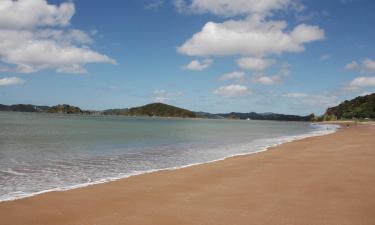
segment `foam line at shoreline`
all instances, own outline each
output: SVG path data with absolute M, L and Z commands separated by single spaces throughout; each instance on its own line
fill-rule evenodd
M 138 171 L 121 175 L 119 176 L 106 178 L 95 181 L 64 187 L 59 187 L 31 193 L 25 193 L 19 194 L 16 196 L 3 197 L 5 198 L 0 197 L 0 202 L 14 201 L 15 200 L 32 197 L 38 195 L 50 192 L 65 191 L 71 190 L 73 189 L 82 188 L 93 185 L 100 184 L 127 178 L 139 175 L 153 173 L 163 171 L 168 171 L 186 168 L 188 167 L 220 161 L 230 158 L 238 156 L 242 156 L 254 154 L 263 152 L 268 150 L 279 145 L 311 137 L 320 136 L 331 134 L 336 132 L 341 126 L 336 124 L 315 124 L 321 128 L 320 130 L 310 132 L 305 134 L 289 136 L 284 136 L 268 139 L 276 142 L 268 145 L 258 150 L 244 153 L 233 154 L 213 160 L 207 161 L 188 164 L 186 165 L 170 167 L 158 169 L 153 169 L 141 171 Z

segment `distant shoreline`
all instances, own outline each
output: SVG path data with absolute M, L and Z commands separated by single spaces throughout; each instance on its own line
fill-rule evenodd
M 203 118 L 197 117 L 193 118 L 185 117 L 169 117 L 149 116 L 138 116 L 118 115 L 105 115 L 85 114 L 76 114 L 58 113 L 38 112 L 30 112 L 10 111 L 0 111 L 0 113 L 4 112 L 5 113 L 24 113 L 37 114 L 46 115 L 67 116 L 74 116 L 91 117 L 95 117 L 102 118 L 100 117 L 106 118 L 104 117 L 125 118 L 138 118 L 143 119 L 141 118 L 148 119 L 154 119 L 152 118 L 159 119 L 165 119 L 186 120 L 217 120 L 238 121 L 262 121 L 283 122 L 293 122 L 312 123 L 318 123 L 320 122 L 306 121 L 294 121 L 274 120 L 265 120 L 267 119 L 260 120 L 254 119 L 246 120 L 240 119 L 222 118 L 218 119 L 208 118 Z M 329 124 L 328 120 L 326 124 Z
M 61 104 L 54 106 L 41 106 L 24 104 L 12 105 L 0 105 L 0 111 L 5 111 L 12 112 L 16 111 L 21 112 L 54 113 L 59 114 L 97 115 L 110 115 L 152 117 L 162 117 L 185 118 L 196 118 L 219 119 L 227 118 L 227 119 L 250 120 L 248 119 L 257 120 L 293 121 L 310 121 L 314 118 L 313 114 L 305 116 L 271 113 L 257 113 L 253 112 L 245 113 L 239 113 L 235 112 L 227 113 L 210 113 L 198 111 L 193 111 L 162 103 L 151 103 L 143 106 L 128 108 L 100 110 L 83 110 L 78 107 L 66 104 Z
M 217 119 L 207 118 L 203 118 L 195 117 L 197 118 L 177 117 L 169 117 L 147 116 L 139 116 L 117 115 L 106 115 L 84 114 L 73 114 L 59 113 L 37 112 L 29 112 L 9 111 L 0 111 L 1 114 L 1 112 L 10 113 L 26 113 L 51 115 L 72 116 L 77 116 L 98 117 L 108 117 L 129 118 L 136 118 L 153 119 L 153 118 L 160 119 L 174 119 L 179 120 L 181 119 L 186 120 L 184 119 L 193 120 L 200 120 L 204 119 L 215 120 Z M 360 120 L 347 120 L 327 121 L 323 121 L 319 122 L 313 121 L 294 121 L 272 120 L 260 120 L 252 119 L 249 121 L 263 121 L 284 122 L 304 122 L 308 123 L 325 124 L 343 125 L 347 124 L 354 125 L 352 124 L 363 125 L 375 125 L 375 120 L 370 120 L 366 121 Z M 238 121 L 242 121 L 244 120 L 238 119 L 222 118 L 218 120 Z

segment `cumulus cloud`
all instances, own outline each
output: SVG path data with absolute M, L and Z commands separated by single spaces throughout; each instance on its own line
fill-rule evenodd
M 271 75 L 267 75 L 262 72 L 258 72 L 252 75 L 254 76 L 250 79 L 251 84 L 252 83 L 255 83 L 265 85 L 271 85 L 278 84 L 282 82 L 284 78 L 288 76 L 290 72 L 289 68 L 289 64 L 285 63 L 282 63 L 279 70 L 276 74 Z
M 354 89 L 358 89 L 364 87 L 375 87 L 375 77 L 358 77 L 351 81 L 350 85 L 349 83 L 349 88 Z
M 374 60 L 367 58 L 368 59 L 364 59 L 362 62 L 358 63 L 357 61 L 353 61 L 345 65 L 345 69 L 351 71 L 355 70 L 359 70 L 363 72 L 375 72 L 375 60 Z
M 6 70 L 27 73 L 36 72 L 45 69 L 52 69 L 58 72 L 67 73 L 86 73 L 85 65 L 89 63 L 107 63 L 116 64 L 115 60 L 105 55 L 92 50 L 87 46 L 93 42 L 89 34 L 81 30 L 65 28 L 60 28 L 63 26 L 68 26 L 75 11 L 73 2 L 62 3 L 58 6 L 49 4 L 44 0 L 19 0 L 17 1 L 5 0 L 0 2 L 0 61 L 7 65 Z
M 193 60 L 189 63 L 188 64 L 183 66 L 182 68 L 188 70 L 197 71 L 201 71 L 207 69 L 213 62 L 214 61 L 210 59 L 206 59 L 202 61 L 197 60 Z
M 359 66 L 359 64 L 355 61 L 353 61 L 345 65 L 345 69 L 348 70 L 356 70 Z
M 287 25 L 286 21 L 267 21 L 258 16 L 250 16 L 242 20 L 229 20 L 222 23 L 209 22 L 205 24 L 201 31 L 195 34 L 177 49 L 180 53 L 192 56 L 219 56 L 232 55 L 261 56 L 271 54 L 280 54 L 284 52 L 300 52 L 304 51 L 304 44 L 315 41 L 324 39 L 325 35 L 323 30 L 317 26 L 312 26 L 304 24 L 300 24 L 290 31 L 286 31 Z
M 274 60 L 269 59 L 265 59 L 256 57 L 245 57 L 237 60 L 237 64 L 240 68 L 248 70 L 257 71 L 262 71 L 266 69 L 275 63 Z
M 75 42 L 82 43 L 87 43 L 87 39 L 80 36 L 77 36 L 69 31 L 65 32 L 58 32 L 60 36 L 54 36 L 55 30 L 45 30 L 40 32 L 36 31 L 4 30 L 0 32 L 0 41 L 1 45 L 0 50 L 0 60 L 11 65 L 16 65 L 17 71 L 27 73 L 35 72 L 44 69 L 54 69 L 58 72 L 73 73 L 81 73 L 85 72 L 84 64 L 91 63 L 115 63 L 115 61 L 107 56 L 96 52 L 84 46 L 79 47 L 74 44 Z M 81 35 L 80 32 L 76 34 Z
M 199 13 L 209 13 L 217 15 L 226 17 L 231 16 L 243 15 L 256 14 L 267 14 L 273 11 L 285 9 L 291 6 L 297 6 L 296 1 L 292 0 L 192 0 L 191 2 L 184 0 L 174 0 L 175 5 L 180 12 Z
M 232 19 L 227 19 L 222 22 L 207 22 L 200 31 L 194 34 L 176 49 L 179 53 L 191 56 L 216 57 L 225 56 L 241 56 L 236 62 L 241 69 L 253 71 L 255 73 L 251 79 L 246 79 L 247 82 L 257 83 L 267 85 L 278 83 L 289 74 L 289 68 L 283 67 L 276 75 L 265 75 L 264 71 L 277 62 L 271 58 L 272 56 L 290 52 L 295 53 L 304 52 L 306 44 L 316 41 L 325 39 L 325 31 L 318 26 L 307 25 L 303 23 L 293 27 L 288 26 L 287 21 L 272 19 L 273 12 L 290 9 L 291 8 L 302 11 L 305 7 L 294 0 L 192 0 L 188 1 L 184 0 L 175 0 L 176 7 L 181 11 L 193 13 L 209 13 L 228 18 L 232 16 Z M 241 77 L 240 81 L 246 80 Z
M 248 88 L 247 86 L 241 85 L 227 85 L 229 86 L 224 86 L 220 87 L 212 92 L 215 94 L 225 97 L 231 97 L 229 98 L 238 97 L 243 97 L 248 95 L 252 93 L 251 92 Z
M 265 85 L 271 85 L 277 83 L 281 81 L 281 77 L 277 75 L 271 76 L 262 75 L 260 76 L 255 76 L 257 77 L 253 78 L 253 82 L 256 83 L 262 84 Z
M 222 81 L 235 80 L 240 81 L 244 81 L 246 77 L 245 78 L 245 74 L 244 72 L 234 71 L 236 72 L 226 73 L 221 76 L 220 76 L 219 80 Z
M 0 86 L 5 86 L 16 85 L 25 83 L 26 82 L 22 79 L 17 77 L 3 77 L 5 78 L 0 78 Z
M 69 25 L 70 20 L 75 12 L 75 8 L 73 3 L 69 2 L 63 3 L 58 6 L 54 5 L 50 5 L 46 0 L 0 0 L 0 29 L 27 28 L 37 27 L 44 26 L 65 26 Z

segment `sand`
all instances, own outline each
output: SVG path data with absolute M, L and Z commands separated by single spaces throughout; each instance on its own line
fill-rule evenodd
M 207 224 L 220 225 L 250 224 L 263 225 L 271 224 L 282 225 L 375 225 L 375 126 L 353 126 L 330 135 L 309 138 L 284 144 L 264 152 L 245 156 L 235 157 L 221 161 L 170 171 L 165 171 L 135 176 L 130 178 L 63 192 L 52 192 L 18 200 L 0 203 L 0 225 L 57 224 L 91 225 L 144 224 L 173 225 L 188 224 Z

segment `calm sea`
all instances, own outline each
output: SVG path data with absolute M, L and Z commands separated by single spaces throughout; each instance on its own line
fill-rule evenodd
M 270 146 L 305 137 L 333 132 L 337 127 L 330 125 L 317 125 L 301 122 L 241 121 L 227 120 L 190 119 L 133 118 L 121 117 L 104 117 L 84 116 L 9 112 L 0 112 L 0 201 L 9 200 L 33 195 L 53 190 L 64 190 L 126 177 L 137 174 L 164 169 L 177 168 L 221 159 L 231 156 L 261 151 Z

